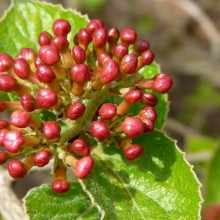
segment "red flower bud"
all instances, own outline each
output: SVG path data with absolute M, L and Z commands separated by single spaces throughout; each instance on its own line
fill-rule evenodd
M 53 191 L 57 192 L 58 193 L 63 193 L 68 191 L 70 187 L 69 181 L 68 183 L 66 180 L 62 179 L 58 179 L 56 180 L 52 183 L 52 187 Z
M 142 96 L 142 92 L 141 91 L 137 89 L 138 90 L 132 90 L 128 92 L 124 95 L 124 99 L 131 104 L 137 103 L 137 102 L 141 100 Z
M 7 128 L 9 124 L 8 121 L 4 120 L 0 120 L 0 130 Z
M 16 81 L 12 76 L 5 74 L 1 74 L 0 77 L 0 90 L 8 92 L 14 89 L 16 85 Z
M 135 43 L 137 36 L 137 34 L 135 30 L 130 28 L 126 28 L 122 30 L 120 35 L 121 41 L 127 44 L 131 44 Z
M 124 56 L 121 61 L 120 66 L 121 70 L 125 73 L 130 74 L 135 73 L 138 63 L 137 57 L 133 54 L 128 54 Z
M 5 149 L 9 152 L 13 153 L 17 153 L 21 148 L 21 147 L 24 142 L 23 136 L 21 131 L 8 131 L 5 135 L 4 133 L 3 140 L 3 145 Z
M 141 55 L 141 63 L 144 65 L 148 65 L 152 63 L 155 57 L 153 51 L 151 49 L 144 51 Z
M 77 64 L 73 66 L 70 71 L 72 79 L 75 82 L 81 83 L 83 84 L 90 80 L 90 76 L 91 78 L 89 67 L 85 64 Z
M 37 56 L 35 51 L 29 48 L 22 48 L 20 52 L 20 54 L 22 57 L 24 59 L 28 62 L 33 62 L 34 60 L 34 58 L 35 60 Z
M 75 61 L 77 64 L 81 64 L 85 62 L 86 58 L 86 54 L 85 52 L 80 46 L 76 45 L 75 45 L 72 50 L 72 56 Z
M 27 79 L 29 76 L 31 70 L 30 69 L 29 63 L 24 59 L 22 58 L 17 58 L 16 60 L 15 58 L 14 65 L 14 70 L 17 76 L 22 79 Z
M 87 30 L 90 34 L 94 33 L 95 30 L 99 28 L 104 28 L 105 27 L 104 22 L 100 19 L 93 19 L 92 22 L 91 20 L 87 26 Z
M 8 171 L 11 177 L 16 178 L 14 179 L 19 179 L 25 176 L 26 172 L 27 172 L 22 163 L 18 160 L 13 160 L 9 162 L 8 167 Z
M 3 112 L 7 107 L 7 105 L 3 102 L 5 101 L 0 100 L 0 112 Z
M 10 55 L 6 54 L 1 54 L 0 57 L 0 72 L 2 72 L 7 71 L 11 66 L 12 68 L 13 63 L 13 59 Z
M 113 103 L 106 103 L 104 104 L 100 107 L 99 112 L 100 117 L 104 120 L 109 120 L 115 117 L 115 116 L 117 112 L 117 108 L 115 104 Z
M 54 22 L 53 27 L 53 31 L 56 36 L 66 36 L 71 30 L 71 26 L 69 22 L 63 19 L 58 19 Z
M 41 65 L 37 67 L 36 74 L 39 81 L 45 83 L 52 83 L 55 79 L 56 77 L 54 73 L 50 68 L 51 67 Z
M 29 94 L 24 94 L 26 95 L 22 95 L 20 101 L 22 106 L 24 110 L 30 112 L 34 110 L 35 110 L 36 101 L 33 96 Z
M 119 58 L 120 59 L 121 59 L 126 55 L 127 55 L 129 51 L 128 52 L 128 47 L 126 45 L 122 44 L 117 44 L 114 48 L 113 52 L 115 56 Z
M 48 109 L 56 104 L 57 104 L 58 100 L 58 96 L 57 95 L 53 90 L 49 88 L 44 88 L 46 89 L 41 89 L 37 94 L 37 102 L 40 107 L 44 109 Z
M 104 141 L 105 139 L 109 138 L 110 134 L 109 128 L 108 127 L 105 123 L 97 121 L 93 121 L 92 124 L 91 131 L 92 135 L 100 141 Z
M 144 93 L 142 99 L 144 100 L 142 100 L 145 104 L 153 107 L 153 106 L 157 105 L 158 101 L 157 97 L 153 94 L 151 93 Z
M 111 43 L 116 43 L 118 41 L 120 34 L 118 29 L 114 27 L 111 28 L 107 30 L 108 36 L 108 41 L 111 45 Z
M 55 47 L 56 49 L 60 51 L 63 50 L 69 46 L 69 42 L 65 36 L 57 36 L 51 40 L 51 45 Z
M 79 40 L 82 44 L 87 45 L 91 42 L 92 39 L 90 34 L 86 29 L 82 28 L 78 33 L 78 35 L 77 35 Z
M 137 144 L 134 144 L 124 150 L 124 156 L 125 156 L 127 160 L 134 160 L 140 157 L 144 152 L 144 148 Z
M 38 38 L 38 42 L 40 46 L 47 45 L 49 45 L 52 39 L 52 35 L 48 32 L 46 31 L 42 31 L 44 32 L 41 32 Z
M 82 116 L 84 113 L 86 109 L 85 105 L 82 102 L 78 101 L 74 103 L 69 106 L 66 112 L 68 117 L 73 120 L 74 120 Z
M 16 110 L 18 111 L 14 111 L 11 115 L 10 120 L 11 125 L 15 126 L 19 128 L 25 128 L 29 125 L 31 118 L 30 114 L 23 110 Z
M 47 121 L 49 122 L 45 122 L 43 126 L 43 133 L 46 138 L 51 140 L 54 139 L 59 138 L 60 136 L 61 128 L 59 124 L 57 122 L 53 121 Z
M 94 159 L 89 156 L 85 156 L 87 157 L 84 157 L 76 162 L 76 166 L 74 171 L 74 175 L 78 178 L 80 179 L 84 179 L 88 177 L 92 171 L 94 164 Z
M 141 53 L 150 49 L 150 45 L 148 41 L 144 40 L 139 40 L 135 42 L 134 47 L 134 52 L 135 50 L 138 54 L 142 54 Z
M 140 114 L 138 114 L 141 119 L 148 119 L 152 121 L 155 121 L 157 117 L 157 113 L 155 109 L 153 107 L 149 106 L 142 108 L 139 113 Z
M 41 47 L 39 51 L 38 55 L 43 62 L 47 65 L 51 66 L 56 64 L 58 63 L 60 59 L 60 55 L 57 49 L 51 45 L 45 45 Z
M 117 79 L 118 78 L 120 74 L 119 67 L 116 61 L 115 61 L 111 59 L 107 60 L 103 65 L 103 70 L 101 74 L 103 82 L 106 84 L 107 84 Z
M 154 121 L 151 120 L 146 118 L 143 118 L 142 121 L 144 125 L 144 132 L 150 132 L 154 130 Z
M 105 46 L 106 42 L 107 42 L 108 34 L 106 29 L 104 28 L 99 28 L 95 30 L 92 36 L 93 43 L 95 47 L 101 47 Z
M 34 164 L 39 167 L 42 167 L 48 164 L 49 162 L 51 157 L 51 153 L 49 151 L 45 150 L 40 150 L 40 151 L 36 153 L 33 159 Z
M 110 55 L 107 53 L 99 53 L 97 57 L 98 63 L 100 66 L 103 66 L 105 62 L 111 59 Z
M 37 56 L 34 61 L 35 66 L 38 67 L 42 65 L 45 65 L 45 63 L 41 60 L 39 56 Z
M 90 155 L 90 149 L 86 143 L 84 143 L 86 142 L 80 139 L 77 139 L 73 141 L 71 145 L 69 145 L 68 150 L 71 153 L 76 153 L 83 157 Z
M 5 129 L 1 129 L 0 132 L 0 146 L 4 146 L 3 145 L 4 136 L 7 134 L 8 130 Z
M 160 74 L 157 74 L 154 78 L 153 88 L 160 93 L 166 93 L 172 86 L 173 82 L 171 78 L 167 75 L 163 73 L 158 73 Z
M 123 122 L 121 127 L 123 131 L 126 135 L 128 138 L 132 139 L 140 135 L 144 132 L 144 126 L 142 122 L 139 118 L 135 117 L 126 117 L 124 122 Z

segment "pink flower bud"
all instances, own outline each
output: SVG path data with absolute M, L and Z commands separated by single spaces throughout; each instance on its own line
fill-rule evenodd
M 77 64 L 81 64 L 85 62 L 86 58 L 86 54 L 85 52 L 80 46 L 76 45 L 75 45 L 72 50 L 72 56 L 75 61 Z
M 25 111 L 23 110 L 17 110 L 12 113 L 10 117 L 10 121 L 11 125 L 15 126 L 19 128 L 26 128 L 29 124 L 31 119 L 31 115 Z
M 157 113 L 155 109 L 153 107 L 149 106 L 142 108 L 139 113 L 140 114 L 138 114 L 141 119 L 148 119 L 152 121 L 155 121 L 157 117 Z
M 167 75 L 163 73 L 158 73 L 160 74 L 157 74 L 154 78 L 153 88 L 160 93 L 166 93 L 172 86 L 173 82 L 171 78 Z
M 82 102 L 78 101 L 74 103 L 69 106 L 66 112 L 68 117 L 73 120 L 74 120 L 82 116 L 84 113 L 86 109 L 85 105 Z
M 52 35 L 48 32 L 46 31 L 42 31 L 44 32 L 41 32 L 38 38 L 38 42 L 40 46 L 47 45 L 49 45 L 52 39 Z
M 137 102 L 141 100 L 142 96 L 142 92 L 140 90 L 136 89 L 137 90 L 132 90 L 128 92 L 124 95 L 124 99 L 131 104 L 137 103 Z
M 137 57 L 133 54 L 128 54 L 124 56 L 121 61 L 120 66 L 121 69 L 124 73 L 129 74 L 135 73 L 138 63 Z
M 129 51 L 128 52 L 128 47 L 126 45 L 122 44 L 117 44 L 114 48 L 113 52 L 115 56 L 119 58 L 120 59 L 121 59 L 126 55 L 127 55 Z
M 37 102 L 40 107 L 44 109 L 48 109 L 55 105 L 55 103 L 56 105 L 58 101 L 58 97 L 57 95 L 53 90 L 49 88 L 44 88 L 46 89 L 41 89 L 37 94 Z
M 144 53 L 142 52 L 146 51 L 150 49 L 150 45 L 148 41 L 144 40 L 139 40 L 135 42 L 134 46 L 134 50 L 139 54 Z
M 91 20 L 87 26 L 87 31 L 91 34 L 93 34 L 96 29 L 100 28 L 104 28 L 105 27 L 104 22 L 100 19 L 93 19 L 92 22 Z
M 4 120 L 0 120 L 0 130 L 7 128 L 9 124 L 8 121 Z
M 137 34 L 135 30 L 131 28 L 126 28 L 122 30 L 120 35 L 121 41 L 127 44 L 131 44 L 135 43 L 137 36 Z
M 70 71 L 73 82 L 76 82 L 84 84 L 85 83 L 90 80 L 90 76 L 91 78 L 89 67 L 85 64 L 77 64 L 73 66 Z
M 152 63 L 155 57 L 153 51 L 151 49 L 144 51 L 141 55 L 141 61 L 143 65 L 148 65 Z
M 65 50 L 63 49 L 68 48 L 69 44 L 69 42 L 65 36 L 57 36 L 51 40 L 51 45 L 55 47 L 58 51 Z
M 68 151 L 71 153 L 76 153 L 83 157 L 90 155 L 90 149 L 86 143 L 81 139 L 76 139 L 76 141 L 75 139 L 69 147 L 68 146 Z
M 4 146 L 3 145 L 4 136 L 7 134 L 8 130 L 5 129 L 1 129 L 0 132 L 0 146 Z
M 0 57 L 0 72 L 4 72 L 7 71 L 11 66 L 12 68 L 13 63 L 13 59 L 10 55 L 6 54 L 1 54 Z
M 142 99 L 143 103 L 145 103 L 145 104 L 153 107 L 153 106 L 157 105 L 158 101 L 157 97 L 153 94 L 151 93 L 144 93 Z
M 48 164 L 49 162 L 51 157 L 51 153 L 49 151 L 45 150 L 40 150 L 40 151 L 36 153 L 33 159 L 34 164 L 39 167 L 42 167 Z
M 140 135 L 144 132 L 144 126 L 142 122 L 139 118 L 135 117 L 126 117 L 124 122 L 123 122 L 121 127 L 123 131 L 126 135 L 128 138 L 132 139 Z
M 101 47 L 105 46 L 106 42 L 107 42 L 108 34 L 106 29 L 104 28 L 99 28 L 95 30 L 92 36 L 93 43 L 95 47 Z
M 29 63 L 24 59 L 22 58 L 17 58 L 19 59 L 15 59 L 14 64 L 14 70 L 17 76 L 22 79 L 27 79 L 29 76 L 31 70 L 30 69 Z
M 14 89 L 16 85 L 16 81 L 12 76 L 5 74 L 1 74 L 0 77 L 0 90 L 7 92 L 8 92 Z
M 139 158 L 144 152 L 144 148 L 137 144 L 134 144 L 124 150 L 124 156 L 125 156 L 127 160 L 134 160 Z
M 76 162 L 76 166 L 74 171 L 74 175 L 78 178 L 80 179 L 84 179 L 88 177 L 91 173 L 94 165 L 94 159 L 89 156 L 85 156 L 87 157 L 84 157 Z
M 20 52 L 20 54 L 24 60 L 25 59 L 27 62 L 33 62 L 35 60 L 37 56 L 35 51 L 29 48 L 22 48 Z
M 16 178 L 14 179 L 19 179 L 25 176 L 26 172 L 27 172 L 22 163 L 18 160 L 13 160 L 9 162 L 8 167 L 8 171 L 11 177 Z
M 4 101 L 0 100 L 0 112 L 3 112 L 7 107 L 7 106 Z
M 22 95 L 20 99 L 21 104 L 24 110 L 30 112 L 34 110 L 35 110 L 36 101 L 33 96 L 29 94 L 24 94 L 26 95 Z
M 0 165 L 4 164 L 7 160 L 8 159 L 7 156 L 6 152 L 2 152 L 1 150 L 0 155 Z
M 41 65 L 37 67 L 36 74 L 39 81 L 45 83 L 52 83 L 55 79 L 56 77 L 54 73 L 50 68 L 50 67 L 42 65 Z
M 52 187 L 53 191 L 57 192 L 58 193 L 64 193 L 68 191 L 70 187 L 69 181 L 68 183 L 66 180 L 62 179 L 58 179 L 56 180 L 52 183 Z
M 109 138 L 110 134 L 109 128 L 108 127 L 105 123 L 97 121 L 93 121 L 92 124 L 91 131 L 92 135 L 100 141 L 104 141 L 105 139 Z
M 104 120 L 109 120 L 115 117 L 115 116 L 117 112 L 117 108 L 115 104 L 113 103 L 106 103 L 104 104 L 100 107 L 99 112 L 100 117 Z
M 45 122 L 43 126 L 43 133 L 46 138 L 51 140 L 54 139 L 59 138 L 60 136 L 61 128 L 59 124 L 57 122 L 53 121 L 47 121 L 49 122 Z
M 108 42 L 111 43 L 116 43 L 118 40 L 120 35 L 119 30 L 115 27 L 113 27 L 107 30 L 108 36 Z
M 92 39 L 90 33 L 87 31 L 88 30 L 83 28 L 79 30 L 78 35 L 77 35 L 79 40 L 82 44 L 87 45 L 91 42 Z
M 66 36 L 71 30 L 71 26 L 69 22 L 63 19 L 58 19 L 54 22 L 53 27 L 53 31 L 56 36 Z

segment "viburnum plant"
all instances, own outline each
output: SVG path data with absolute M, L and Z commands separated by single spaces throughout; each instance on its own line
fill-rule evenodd
M 166 94 L 173 84 L 172 79 L 166 74 L 161 72 L 154 60 L 155 56 L 147 40 L 140 39 L 134 29 L 128 27 L 121 30 L 115 27 L 107 27 L 101 19 L 88 20 L 86 16 L 70 10 L 65 10 L 60 7 L 33 1 L 15 0 L 13 5 L 1 21 L 0 26 L 1 34 L 0 41 L 0 111 L 10 111 L 10 119 L 0 119 L 0 164 L 6 164 L 10 176 L 16 179 L 21 179 L 34 167 L 43 167 L 49 163 L 54 177 L 51 187 L 44 185 L 30 191 L 24 199 L 25 210 L 31 219 L 75 219 L 79 218 L 92 219 L 155 219 L 198 219 L 200 206 L 199 185 L 189 165 L 185 160 L 173 141 L 163 134 L 161 129 L 166 117 L 168 103 Z

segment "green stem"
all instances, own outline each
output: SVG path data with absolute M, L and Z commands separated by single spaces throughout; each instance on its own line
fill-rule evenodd
M 74 121 L 73 122 L 71 127 L 63 132 L 61 135 L 59 142 L 62 143 L 68 142 L 70 140 L 81 133 L 84 127 L 89 121 L 90 123 L 96 113 L 100 105 L 105 101 L 106 97 L 110 94 L 106 87 L 103 89 L 99 91 L 93 92 L 91 99 L 89 100 L 86 106 L 86 110 L 83 116 L 80 118 Z

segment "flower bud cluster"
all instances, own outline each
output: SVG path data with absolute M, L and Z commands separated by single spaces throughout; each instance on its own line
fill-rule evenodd
M 158 101 L 155 93 L 165 93 L 172 87 L 172 79 L 164 73 L 158 73 L 153 78 L 145 79 L 138 73 L 141 68 L 152 63 L 154 59 L 154 54 L 150 47 L 149 41 L 138 39 L 136 31 L 128 27 L 120 31 L 115 27 L 107 29 L 101 19 L 93 19 L 85 28 L 81 28 L 70 43 L 67 37 L 71 30 L 71 26 L 69 22 L 63 19 L 59 19 L 54 22 L 51 33 L 44 31 L 39 34 L 38 42 L 40 49 L 36 52 L 29 48 L 23 48 L 18 55 L 14 58 L 7 54 L 0 54 L 0 91 L 13 93 L 18 96 L 18 101 L 8 101 L 0 100 L 0 112 L 7 110 L 11 111 L 10 121 L 0 120 L 0 164 L 7 163 L 9 174 L 14 178 L 22 178 L 33 166 L 42 167 L 48 164 L 53 157 L 55 179 L 51 186 L 53 190 L 60 193 L 68 191 L 70 186 L 66 173 L 68 167 L 72 168 L 76 178 L 83 179 L 88 177 L 92 172 L 94 165 L 93 152 L 98 144 L 111 147 L 113 142 L 116 148 L 121 151 L 126 160 L 133 160 L 139 158 L 144 152 L 144 147 L 133 143 L 132 140 L 143 133 L 152 131 L 157 117 L 156 106 Z M 55 116 L 55 120 L 42 120 L 35 117 L 43 112 L 50 112 Z M 142 103 L 138 115 L 130 115 L 129 108 L 137 103 Z M 122 101 L 118 104 L 106 101 L 109 96 L 120 97 Z

